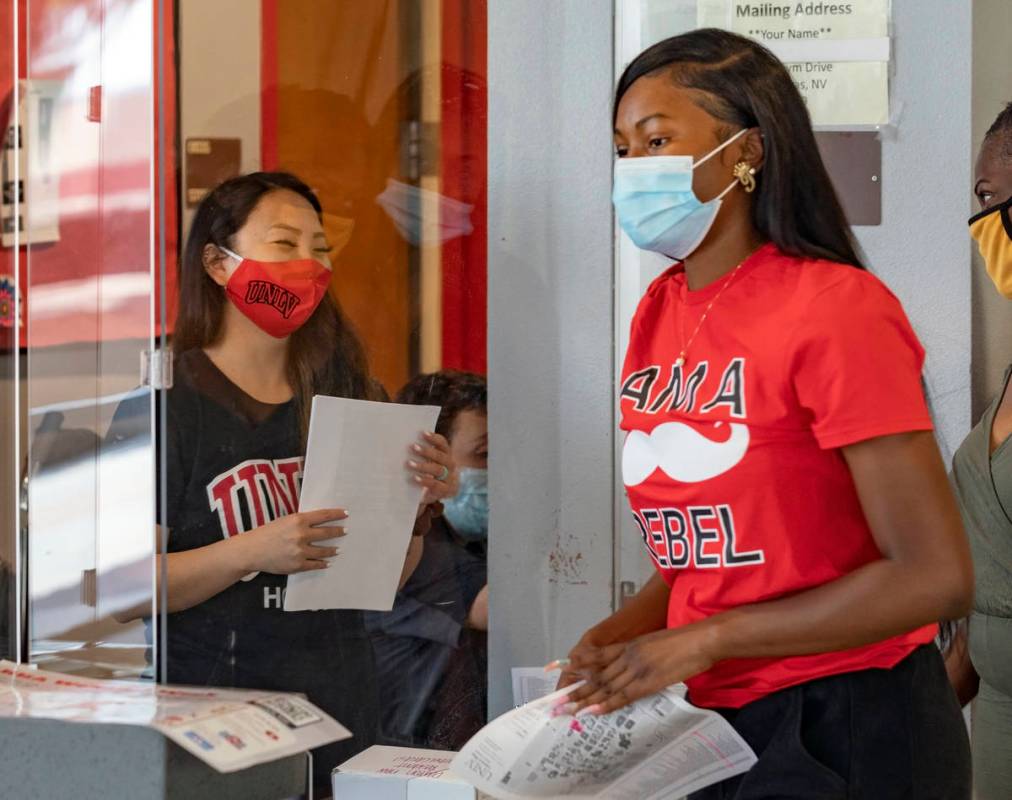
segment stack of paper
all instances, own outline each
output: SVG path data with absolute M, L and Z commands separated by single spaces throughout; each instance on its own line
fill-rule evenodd
M 555 693 L 495 719 L 466 744 L 451 766 L 455 773 L 493 797 L 502 800 L 555 797 L 610 798 L 617 800 L 673 800 L 750 769 L 757 757 L 724 718 L 714 712 L 692 706 L 683 699 L 677 685 L 606 716 L 552 717 L 550 711 L 558 700 L 574 690 L 575 686 Z
M 450 764 L 455 754 L 451 752 L 381 746 L 373 746 L 335 769 L 333 775 L 333 794 L 341 800 L 479 800 L 482 796 L 475 788 L 450 772 Z

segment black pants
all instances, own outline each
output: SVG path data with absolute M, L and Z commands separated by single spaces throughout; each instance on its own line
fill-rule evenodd
M 969 742 L 963 718 L 936 646 L 921 646 L 891 670 L 873 669 L 821 679 L 777 692 L 736 710 L 719 710 L 757 754 L 759 761 L 749 772 L 692 794 L 693 800 L 970 800 L 971 774 Z

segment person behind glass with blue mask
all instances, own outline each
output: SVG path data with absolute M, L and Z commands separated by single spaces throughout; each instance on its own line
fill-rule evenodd
M 442 407 L 436 430 L 447 438 L 459 469 L 460 487 L 456 495 L 427 510 L 418 525 L 428 528 L 417 568 L 397 595 L 391 612 L 368 612 L 366 624 L 371 632 L 380 684 L 384 688 L 381 712 L 381 742 L 395 745 L 457 750 L 486 723 L 486 685 L 488 609 L 487 564 L 488 509 L 487 480 L 488 439 L 487 424 L 487 385 L 484 377 L 471 373 L 444 371 L 415 377 L 397 395 L 396 402 Z
M 488 496 L 487 467 L 463 467 L 460 471 L 460 487 L 457 494 L 443 502 L 443 516 L 457 534 L 465 541 L 478 543 L 486 541 L 488 532 Z M 477 412 L 464 412 L 465 419 L 457 424 L 466 423 L 470 435 L 463 440 L 472 442 L 461 446 L 461 450 L 472 451 L 469 457 L 487 463 L 487 422 L 484 416 L 479 417 Z M 473 452 L 478 448 L 485 449 L 484 453 Z

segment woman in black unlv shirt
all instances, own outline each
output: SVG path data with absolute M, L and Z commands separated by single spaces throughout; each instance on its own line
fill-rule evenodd
M 166 482 L 167 536 L 167 680 L 176 683 L 300 691 L 351 729 L 355 738 L 315 752 L 315 782 L 325 785 L 335 764 L 374 742 L 378 703 L 371 646 L 359 611 L 283 612 L 282 597 L 287 574 L 326 568 L 340 550 L 314 543 L 344 532 L 343 527 L 319 531 L 314 525 L 346 519 L 345 508 L 296 513 L 311 397 L 315 394 L 382 400 L 382 390 L 369 379 L 362 347 L 329 294 L 330 266 L 319 201 L 308 187 L 290 174 L 257 173 L 227 181 L 209 194 L 197 210 L 180 267 L 179 312 L 174 333 L 175 377 L 167 396 Z M 456 471 L 444 437 L 425 433 L 405 463 L 425 491 L 423 506 L 455 493 Z M 131 417 L 130 408 L 120 408 L 110 434 L 113 441 Z M 414 537 L 407 563 L 417 563 L 421 541 Z

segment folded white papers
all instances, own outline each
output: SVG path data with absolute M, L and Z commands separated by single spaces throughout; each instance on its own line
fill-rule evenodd
M 294 574 L 288 577 L 284 611 L 343 609 L 391 610 L 423 491 L 414 481 L 404 465 L 410 457 L 409 447 L 418 441 L 421 432 L 435 430 L 439 407 L 360 401 L 316 395 L 313 400 L 309 437 L 300 498 L 300 511 L 341 508 L 349 510 L 348 536 L 325 541 L 325 546 L 340 545 L 340 554 L 330 562 L 330 568 Z
M 491 722 L 465 745 L 451 765 L 454 773 L 498 800 L 523 800 L 548 797 L 609 798 L 616 800 L 672 800 L 748 770 L 757 760 L 751 749 L 723 717 L 711 711 L 694 707 L 681 698 L 682 687 L 674 686 L 606 716 L 551 717 L 550 712 L 556 701 L 576 689 L 572 686 L 512 711 Z
M 556 689 L 561 674 L 561 670 L 546 671 L 543 667 L 513 667 L 511 671 L 514 707 L 518 707 L 534 701 L 553 693 Z

